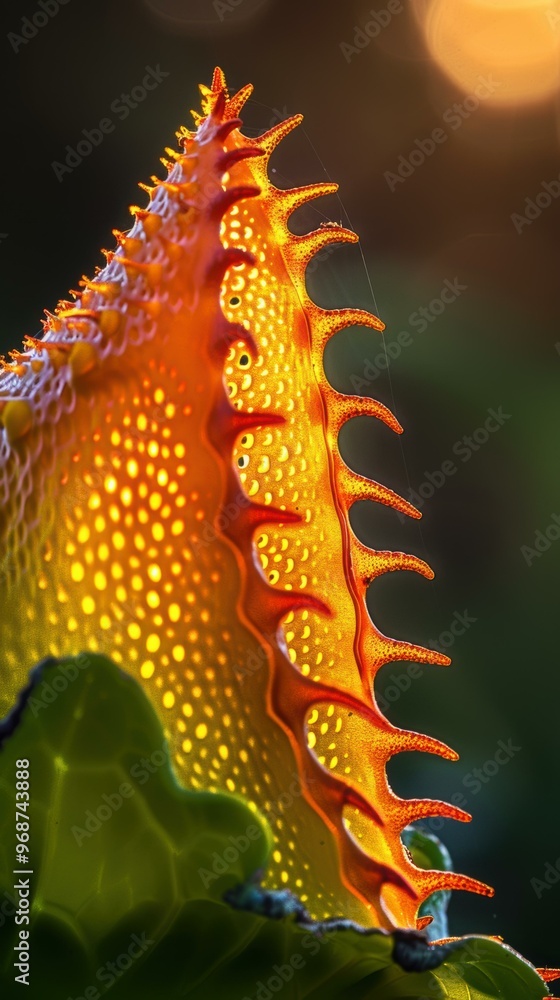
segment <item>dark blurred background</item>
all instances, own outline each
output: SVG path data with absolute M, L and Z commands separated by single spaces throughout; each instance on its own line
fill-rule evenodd
M 247 131 L 255 135 L 291 113 L 304 112 L 305 124 L 276 152 L 273 163 L 278 187 L 336 178 L 341 192 L 299 212 L 292 224 L 299 232 L 328 219 L 350 221 L 362 245 L 325 252 L 308 268 L 309 291 L 323 305 L 357 304 L 377 310 L 388 326 L 384 339 L 370 331 L 344 331 L 328 346 L 326 369 L 336 388 L 375 396 L 393 408 L 406 429 L 401 439 L 372 420 L 356 420 L 343 432 L 344 455 L 355 468 L 422 502 L 423 522 L 404 523 L 394 512 L 364 503 L 353 509 L 353 524 L 364 539 L 380 548 L 400 547 L 426 557 L 438 574 L 433 584 L 409 574 L 393 574 L 370 588 L 370 608 L 382 631 L 449 650 L 454 666 L 409 672 L 405 663 L 383 669 L 376 692 L 393 722 L 436 735 L 460 750 L 458 764 L 408 754 L 392 762 L 390 779 L 401 794 L 452 798 L 475 816 L 471 826 L 433 822 L 453 854 L 457 869 L 495 885 L 494 901 L 457 893 L 451 906 L 451 931 L 498 933 L 538 965 L 560 965 L 558 914 L 560 905 L 558 597 L 560 502 L 558 475 L 558 389 L 560 374 L 558 239 L 560 164 L 558 155 L 560 16 L 559 3 L 426 0 L 304 3 L 300 0 L 123 0 L 14 2 L 3 13 L 2 205 L 0 218 L 3 318 L 0 349 L 18 346 L 24 333 L 37 334 L 40 316 L 101 261 L 99 247 L 113 247 L 112 227 L 129 228 L 128 204 L 146 201 L 135 182 L 163 172 L 157 159 L 198 101 L 197 83 L 209 81 L 216 62 L 225 69 L 231 89 L 252 81 L 256 93 L 247 106 Z M 148 72 L 154 90 L 138 90 Z M 100 141 L 83 145 L 84 131 Z

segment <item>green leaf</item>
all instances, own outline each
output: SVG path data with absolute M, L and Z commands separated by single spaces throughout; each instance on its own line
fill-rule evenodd
M 451 857 L 445 845 L 433 834 L 418 826 L 407 826 L 402 834 L 402 840 L 405 847 L 410 851 L 414 862 L 420 869 L 435 869 L 441 871 L 453 871 Z M 432 922 L 427 929 L 427 935 L 431 941 L 447 938 L 449 934 L 447 915 L 447 910 L 452 892 L 445 890 L 439 890 L 428 897 L 419 909 L 419 916 L 432 916 Z
M 21 929 L 30 929 L 30 985 L 24 995 L 33 1000 L 100 1000 L 110 988 L 109 1000 L 270 1000 L 281 991 L 282 1000 L 348 1000 L 451 997 L 455 1000 L 541 1000 L 546 989 L 534 969 L 511 950 L 486 938 L 463 939 L 457 947 L 436 952 L 420 936 L 402 931 L 394 935 L 300 923 L 287 916 L 275 920 L 227 905 L 222 898 L 265 868 L 272 841 L 267 825 L 239 796 L 187 791 L 176 783 L 159 720 L 140 686 L 104 658 L 91 655 L 63 661 L 49 660 L 38 668 L 16 711 L 0 728 L 0 918 L 0 979 L 2 1000 L 22 996 L 22 985 L 14 983 L 14 947 Z M 15 853 L 16 760 L 29 759 L 31 795 L 30 816 L 31 924 L 16 926 Z M 273 898 L 289 909 L 290 893 L 266 893 L 253 882 L 242 898 Z M 404 972 L 404 966 L 444 959 L 443 964 L 429 972 Z

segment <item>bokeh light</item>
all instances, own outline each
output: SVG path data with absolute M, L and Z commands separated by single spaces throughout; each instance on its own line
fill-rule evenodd
M 227 34 L 248 26 L 259 16 L 265 13 L 270 6 L 272 0 L 143 0 L 146 6 L 162 28 L 175 34 L 215 36 L 219 34 Z
M 545 0 L 455 0 L 452 4 L 445 0 L 415 0 L 415 6 L 430 53 L 446 74 L 466 92 L 474 92 L 482 77 L 492 74 L 498 84 L 489 99 L 490 103 L 503 106 L 530 103 L 548 98 L 558 89 L 560 77 L 560 4 Z

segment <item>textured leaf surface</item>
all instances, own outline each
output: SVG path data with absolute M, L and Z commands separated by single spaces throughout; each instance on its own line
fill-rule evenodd
M 89 656 L 72 661 L 48 661 L 39 670 L 13 718 L 0 729 L 4 742 L 0 755 L 0 889 L 1 893 L 0 978 L 3 999 L 20 996 L 22 987 L 14 985 L 12 965 L 16 930 L 13 915 L 14 820 L 16 759 L 29 758 L 31 779 L 30 848 L 33 907 L 31 928 L 32 958 L 31 986 L 25 995 L 43 1000 L 104 996 L 156 1000 L 211 998 L 215 1000 L 263 1000 L 281 990 L 283 998 L 384 998 L 452 998 L 456 1000 L 540 1000 L 546 989 L 533 968 L 508 949 L 486 938 L 469 938 L 436 971 L 408 973 L 393 962 L 394 937 L 343 931 L 319 936 L 287 919 L 274 920 L 231 909 L 221 900 L 224 892 L 265 866 L 272 841 L 265 824 L 239 797 L 183 790 L 174 780 L 159 720 L 139 686 L 103 657 Z M 132 795 L 119 795 L 124 782 L 132 788 Z
M 0 601 L 3 610 L 0 667 L 0 713 L 10 709 L 28 671 L 45 652 L 68 657 L 87 649 L 108 656 L 144 685 L 168 734 L 176 772 L 188 789 L 240 793 L 266 815 L 275 837 L 266 884 L 293 883 L 318 920 L 340 911 L 367 926 L 416 928 L 418 908 L 435 891 L 456 889 L 493 894 L 489 887 L 466 875 L 417 868 L 403 849 L 400 833 L 409 823 L 431 816 L 468 821 L 469 815 L 450 802 L 398 797 L 389 784 L 386 766 L 394 755 L 418 751 L 456 760 L 456 751 L 430 736 L 396 726 L 382 714 L 374 696 L 375 680 L 383 666 L 401 660 L 445 666 L 448 656 L 412 642 L 413 634 L 385 636 L 365 600 L 371 583 L 387 573 L 407 571 L 432 579 L 433 570 L 414 554 L 367 547 L 353 531 L 350 511 L 365 499 L 416 518 L 420 512 L 387 485 L 365 477 L 345 462 L 338 436 L 355 416 L 373 418 L 398 435 L 404 428 L 386 406 L 373 398 L 338 393 L 328 381 L 323 364 L 324 348 L 337 333 L 355 325 L 367 329 L 377 345 L 384 322 L 361 308 L 324 309 L 308 295 L 305 269 L 315 255 L 339 243 L 356 243 L 357 234 L 326 218 L 314 231 L 295 234 L 291 215 L 338 189 L 326 182 L 288 189 L 277 188 L 268 163 L 277 146 L 302 120 L 297 114 L 255 138 L 244 135 L 242 113 L 252 87 L 231 94 L 219 67 L 205 86 L 194 132 L 182 126 L 177 134 L 180 151 L 167 148 L 165 179 L 154 176 L 146 208 L 131 206 L 134 223 L 105 254 L 106 266 L 82 280 L 45 318 L 43 337 L 29 337 L 0 364 Z M 270 815 L 295 780 L 300 788 L 287 815 Z

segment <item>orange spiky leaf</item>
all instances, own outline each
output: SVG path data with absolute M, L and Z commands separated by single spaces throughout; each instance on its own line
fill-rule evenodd
M 367 584 L 381 573 L 412 569 L 430 579 L 433 571 L 416 556 L 366 549 L 350 530 L 349 507 L 366 496 L 417 518 L 419 512 L 385 486 L 359 476 L 343 463 L 336 440 L 342 425 L 356 415 L 376 416 L 398 433 L 403 430 L 391 411 L 376 401 L 334 392 L 322 369 L 323 346 L 336 331 L 357 323 L 381 332 L 384 323 L 364 310 L 322 310 L 305 293 L 305 267 L 325 244 L 357 241 L 356 234 L 336 224 L 299 237 L 287 229 L 290 213 L 313 198 L 336 192 L 336 184 L 319 184 L 281 192 L 270 183 L 266 164 L 275 147 L 302 119 L 296 115 L 255 139 L 242 135 L 239 115 L 252 90 L 246 86 L 230 99 L 222 71 L 216 70 L 210 87 L 202 86 L 202 111 L 194 113 L 196 131 L 178 130 L 181 153 L 170 156 L 166 181 L 153 180 L 147 209 L 132 208 L 134 224 L 92 280 L 83 277 L 77 303 L 62 302 L 48 318 L 42 340 L 28 338 L 25 353 L 0 373 L 0 392 L 7 401 L 0 411 L 0 568 L 5 569 L 1 708 L 10 708 L 30 666 L 46 653 L 69 656 L 85 648 L 104 652 L 141 680 L 165 724 L 178 776 L 187 786 L 237 790 L 270 817 L 276 841 L 269 883 L 292 883 L 317 918 L 340 911 L 365 924 L 416 926 L 418 906 L 436 889 L 457 888 L 490 894 L 488 887 L 462 875 L 417 869 L 400 840 L 404 825 L 431 814 L 466 821 L 469 815 L 445 803 L 398 798 L 387 783 L 386 762 L 396 753 L 417 750 L 456 760 L 456 753 L 432 738 L 393 727 L 374 701 L 373 678 L 382 665 L 403 657 L 445 666 L 449 659 L 431 650 L 381 635 L 364 604 Z M 122 627 L 122 606 L 133 609 Z

